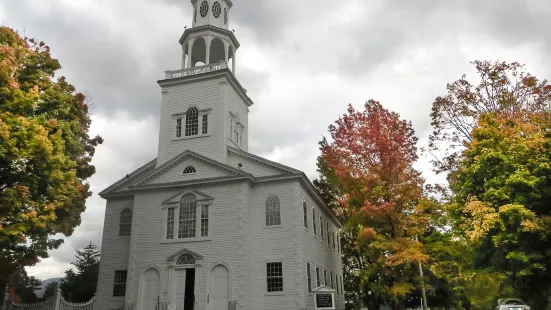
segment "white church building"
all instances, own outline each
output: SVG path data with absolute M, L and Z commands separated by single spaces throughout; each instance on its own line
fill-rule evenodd
M 159 81 L 162 97 L 158 157 L 123 178 L 99 194 L 107 201 L 101 251 L 100 271 L 96 296 L 96 310 L 129 308 L 139 310 L 217 310 L 240 309 L 255 310 L 344 309 L 343 275 L 339 234 L 340 224 L 303 172 L 252 154 L 248 152 L 248 112 L 253 103 L 236 77 L 236 53 L 240 45 L 228 26 L 232 4 L 231 0 L 191 0 L 194 13 L 192 27 L 185 30 L 179 41 L 182 51 L 182 69 L 165 72 L 165 78 Z

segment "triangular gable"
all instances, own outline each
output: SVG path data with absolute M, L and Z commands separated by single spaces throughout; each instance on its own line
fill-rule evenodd
M 180 256 L 186 254 L 188 254 L 192 256 L 196 259 L 201 259 L 204 257 L 199 254 L 188 249 L 184 248 L 180 250 L 171 255 L 167 258 L 167 262 L 173 261 Z
M 269 176 L 294 173 L 300 173 L 300 171 L 298 170 L 269 160 L 228 146 L 228 163 L 233 166 L 237 166 L 241 164 L 240 169 L 249 173 L 257 177 Z
M 211 159 L 191 151 L 187 150 L 176 156 L 157 168 L 140 181 L 137 185 L 169 183 L 174 182 L 188 180 L 193 178 L 198 179 L 227 176 L 236 175 L 242 175 L 246 173 L 238 169 Z M 208 173 L 202 175 L 200 170 L 195 173 L 195 175 L 188 175 L 184 176 L 182 173 L 187 166 L 193 163 L 204 168 L 208 168 Z M 217 171 L 219 175 L 213 176 L 214 171 Z
M 140 167 L 105 189 L 98 194 L 101 196 L 105 196 L 110 194 L 114 192 L 119 192 L 128 189 L 128 186 L 135 184 L 141 180 L 141 177 L 154 170 L 157 161 L 156 157 L 155 159 Z
M 177 194 L 170 197 L 162 202 L 162 204 L 172 204 L 179 203 L 184 195 L 189 193 L 194 194 L 198 202 L 205 201 L 209 201 L 214 199 L 213 197 L 199 191 L 195 190 L 183 190 Z
M 324 292 L 333 293 L 337 291 L 327 286 L 323 285 L 321 286 L 316 288 L 311 291 L 318 293 Z
M 241 174 L 243 173 L 229 170 L 225 168 L 220 168 L 219 166 L 196 158 L 191 155 L 188 155 L 178 162 L 161 172 L 140 182 L 140 185 L 160 184 L 184 181 L 234 176 Z

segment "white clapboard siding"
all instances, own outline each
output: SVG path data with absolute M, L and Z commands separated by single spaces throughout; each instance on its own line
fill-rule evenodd
M 162 110 L 159 143 L 159 156 L 157 166 L 161 165 L 184 151 L 188 149 L 218 161 L 225 162 L 223 126 L 224 120 L 222 115 L 224 110 L 221 93 L 225 93 L 226 84 L 220 84 L 220 79 L 208 79 L 188 84 L 176 85 L 165 88 L 162 100 Z M 196 107 L 200 110 L 206 109 L 210 109 L 209 122 L 209 132 L 207 136 L 201 137 L 192 137 L 185 139 L 174 139 L 175 123 L 173 120 L 173 114 L 181 113 L 185 113 L 189 107 Z M 182 126 L 186 126 L 184 122 Z
M 302 290 L 307 294 L 307 309 L 314 309 L 314 298 L 313 294 L 308 294 L 306 266 L 310 263 L 312 283 L 312 289 L 316 289 L 316 275 L 315 268 L 319 267 L 320 271 L 321 285 L 325 285 L 322 271 L 327 270 L 328 285 L 331 283 L 329 277 L 333 272 L 333 282 L 336 290 L 335 273 L 339 275 L 339 284 L 342 273 L 342 260 L 337 248 L 333 249 L 333 239 L 331 235 L 331 230 L 338 230 L 337 223 L 332 220 L 325 208 L 317 204 L 313 198 L 306 191 L 302 190 L 300 202 L 300 216 L 303 229 L 302 228 L 304 258 L 303 265 L 304 272 L 303 277 L 305 284 Z M 307 206 L 308 228 L 304 228 L 302 206 L 302 198 L 306 199 Z M 338 309 L 344 308 L 344 299 L 342 293 L 335 297 L 335 302 Z M 315 208 L 316 218 L 316 226 L 317 232 L 315 236 L 313 232 L 312 213 L 312 208 Z M 326 224 L 329 219 L 330 229 L 331 245 L 327 245 L 327 237 Z M 323 217 L 324 238 L 322 242 L 321 238 L 319 219 L 320 215 Z
M 115 309 L 119 305 L 124 304 L 124 297 L 113 297 L 113 278 L 115 270 L 127 270 L 130 242 L 130 237 L 119 237 L 119 219 L 121 213 L 126 207 L 133 211 L 134 218 L 133 203 L 133 198 L 114 198 L 109 200 L 106 205 L 105 218 L 101 250 L 100 267 L 96 296 L 98 309 Z

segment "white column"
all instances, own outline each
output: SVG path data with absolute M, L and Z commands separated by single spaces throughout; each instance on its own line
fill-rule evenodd
M 206 58 L 205 63 L 207 66 L 210 62 L 210 48 L 212 40 L 212 37 L 208 36 L 205 38 L 206 48 Z
M 168 305 L 169 303 L 168 309 L 171 310 L 176 310 L 176 297 L 175 290 L 174 290 L 176 286 L 175 272 L 174 265 L 173 267 L 172 265 L 168 267 Z
M 193 66 L 192 61 L 192 51 L 195 39 L 192 39 L 188 41 L 188 51 L 187 66 L 185 67 L 190 68 Z
M 225 56 L 225 60 L 226 64 L 228 63 L 229 59 L 229 46 L 228 42 L 224 40 Z
M 187 65 L 185 58 L 186 58 L 186 44 L 183 44 L 182 47 L 182 69 L 185 69 Z
M 236 50 L 234 50 L 233 53 L 232 71 L 233 75 L 236 76 Z

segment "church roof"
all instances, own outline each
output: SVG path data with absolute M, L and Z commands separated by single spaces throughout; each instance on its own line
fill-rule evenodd
M 320 205 L 325 206 L 327 213 L 331 215 L 336 222 L 341 226 L 341 223 L 317 191 L 314 186 L 305 174 L 299 170 L 278 163 L 231 147 L 227 147 L 228 152 L 236 154 L 280 170 L 282 173 L 276 175 L 257 177 L 240 169 L 231 166 L 217 161 L 189 150 L 185 151 L 159 167 L 155 168 L 156 163 L 156 159 L 151 161 L 99 193 L 100 196 L 104 198 L 133 195 L 135 191 L 156 189 L 163 188 L 180 188 L 184 186 L 211 184 L 215 183 L 244 181 L 252 183 L 281 182 L 281 181 L 298 180 L 303 186 Z M 169 182 L 162 183 L 148 184 L 147 181 L 151 179 L 174 166 L 186 158 L 193 158 L 233 173 L 227 176 Z M 121 188 L 126 190 L 116 191 Z

